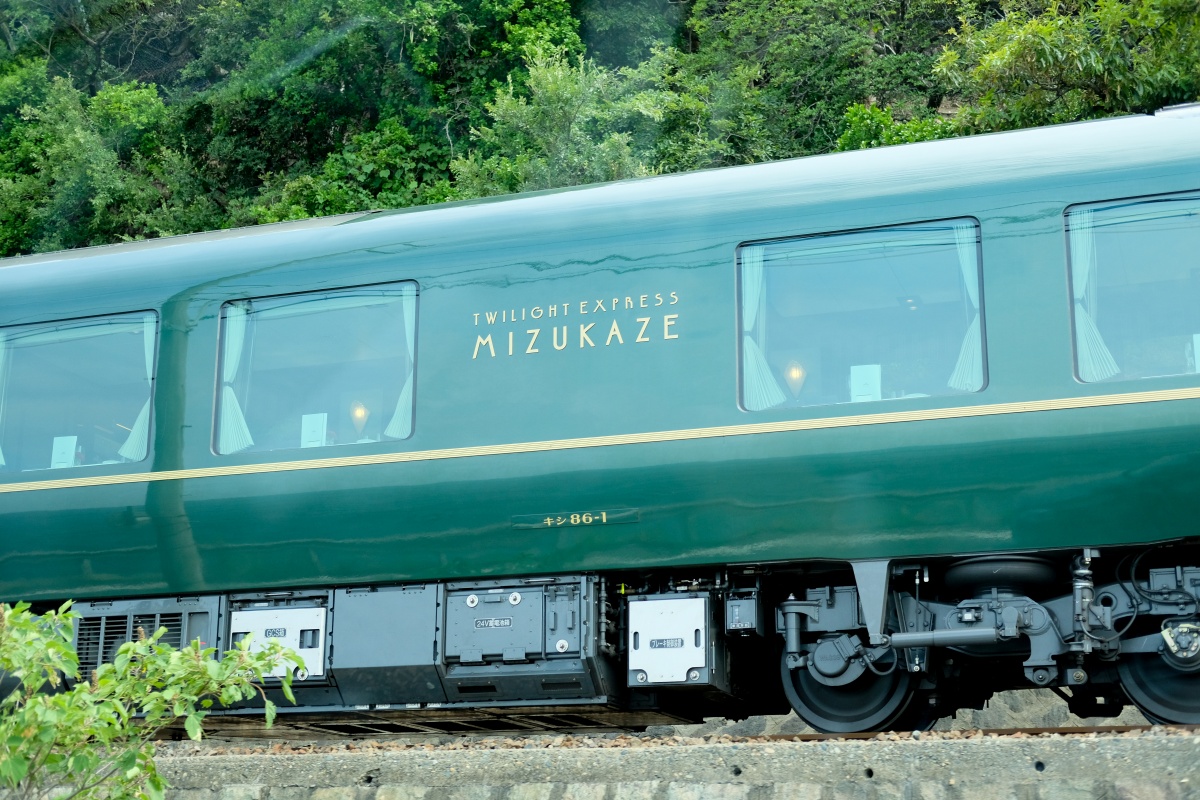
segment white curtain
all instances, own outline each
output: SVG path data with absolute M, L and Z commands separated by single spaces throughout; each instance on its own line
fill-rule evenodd
M 148 386 L 147 399 L 133 425 L 126 441 L 118 451 L 120 456 L 130 461 L 139 461 L 145 458 L 148 449 L 150 416 L 153 384 L 155 347 L 157 331 L 156 317 L 148 314 L 143 317 L 143 338 L 146 378 Z
M 979 273 L 978 266 L 976 225 L 972 222 L 957 222 L 954 227 L 954 232 L 960 269 L 973 315 L 962 343 L 956 364 L 948 383 L 949 387 L 962 391 L 979 391 L 983 385 L 983 358 L 980 328 Z
M 412 433 L 413 403 L 413 390 L 415 363 L 415 335 L 416 293 L 407 291 L 402 298 L 402 306 L 408 355 L 408 371 L 392 418 L 384 431 L 385 436 L 400 439 L 407 438 Z
M 742 346 L 743 350 L 742 370 L 743 374 L 743 403 L 747 410 L 762 410 L 782 404 L 787 399 L 772 373 L 755 334 L 761 335 L 759 327 L 765 280 L 764 263 L 765 248 L 761 246 L 749 246 L 740 249 L 743 304 L 742 314 L 743 324 Z
M 249 310 L 249 303 L 230 303 L 226 309 L 224 325 L 224 346 L 222 356 L 222 383 L 221 400 L 218 424 L 218 452 L 222 454 L 236 453 L 249 447 L 254 443 L 236 395 L 231 384 L 235 380 L 243 354 L 245 344 Z
M 1093 213 L 1090 209 L 1070 213 L 1069 221 L 1070 231 L 1069 238 L 1071 257 L 1077 363 L 1079 378 L 1086 382 L 1100 381 L 1117 374 L 1120 370 L 1104 341 L 1091 313 L 1094 302 L 1095 245 Z
M 6 334 L 0 330 L 0 422 L 2 422 L 3 404 L 5 394 L 4 389 L 4 369 L 7 351 L 7 343 Z M 0 467 L 5 466 L 6 464 L 3 454 L 2 448 L 0 448 Z M 0 425 L 0 432 L 4 428 Z

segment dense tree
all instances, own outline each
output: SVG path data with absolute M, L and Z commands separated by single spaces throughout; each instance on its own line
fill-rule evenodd
M 964 19 L 960 30 L 937 63 L 936 72 L 961 99 L 962 105 L 956 120 L 967 133 L 1044 125 L 1132 112 L 1148 113 L 1163 106 L 1200 99 L 1200 0 L 1072 0 L 1034 9 L 1016 0 L 1008 0 L 996 21 Z
M 624 77 L 582 59 L 573 60 L 562 53 L 536 53 L 531 56 L 525 94 L 518 95 L 511 81 L 486 107 L 494 123 L 474 130 L 479 149 L 451 164 L 460 196 L 471 197 L 550 188 L 621 179 L 647 174 L 649 170 L 634 151 L 631 131 L 637 127 L 637 115 L 653 116 L 628 94 L 629 83 Z
M 1135 112 L 1200 98 L 1200 0 L 1066 0 L 1045 6 L 1026 0 L 109 0 L 0 0 L 0 255 L 335 213 L 709 167 Z

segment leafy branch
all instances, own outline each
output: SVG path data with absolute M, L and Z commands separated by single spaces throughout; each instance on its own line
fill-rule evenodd
M 12 689 L 0 702 L 0 798 L 7 800 L 126 800 L 161 800 L 167 784 L 156 772 L 154 739 L 163 728 L 182 718 L 188 736 L 198 740 L 202 735 L 202 723 L 216 703 L 227 706 L 258 696 L 264 702 L 267 727 L 272 724 L 277 708 L 265 695 L 262 680 L 271 674 L 282 674 L 282 691 L 291 700 L 291 667 L 303 665 L 298 656 L 275 641 L 252 649 L 248 638 L 218 658 L 215 649 L 202 647 L 198 641 L 179 649 L 162 642 L 166 627 L 148 635 L 139 627 L 136 640 L 121 645 L 112 663 L 103 664 L 86 679 L 79 674 L 78 658 L 71 645 L 78 614 L 70 611 L 69 604 L 39 616 L 25 602 L 14 606 L 0 605 L 0 685 Z

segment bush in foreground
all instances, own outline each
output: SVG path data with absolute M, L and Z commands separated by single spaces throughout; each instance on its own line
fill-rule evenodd
M 76 615 L 66 603 L 59 610 L 39 615 L 31 613 L 28 603 L 0 604 L 0 690 L 7 694 L 0 701 L 0 797 L 15 800 L 92 800 L 132 798 L 162 800 L 165 785 L 154 764 L 154 737 L 164 727 L 182 718 L 191 739 L 200 739 L 203 719 L 216 702 L 227 706 L 263 693 L 261 679 L 284 666 L 283 692 L 291 700 L 290 677 L 293 666 L 303 666 L 298 656 L 275 642 L 252 651 L 248 640 L 217 658 L 214 648 L 203 648 L 198 641 L 179 650 L 161 641 L 165 628 L 149 634 L 139 628 L 137 640 L 122 645 L 113 661 L 82 677 L 72 643 Z M 267 726 L 273 722 L 276 707 L 264 697 Z

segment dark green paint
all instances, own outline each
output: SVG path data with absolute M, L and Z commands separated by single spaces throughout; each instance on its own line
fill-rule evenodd
M 1073 203 L 1200 189 L 1200 117 L 1132 118 L 814 158 L 357 219 L 349 224 L 175 240 L 0 263 L 0 326 L 153 308 L 162 315 L 152 458 L 137 468 L 159 470 L 460 447 L 1200 386 L 1200 375 L 1085 385 L 1073 379 L 1063 211 Z M 1192 535 L 1200 512 L 1200 400 L 1170 402 L 423 462 L 0 494 L 0 596 L 10 600 L 141 595 L 821 558 L 872 558 L 1117 544 Z M 981 222 L 989 386 L 977 395 L 747 413 L 738 409 L 734 250 L 740 242 L 971 215 Z M 216 457 L 211 449 L 219 306 L 229 299 L 412 279 L 420 283 L 415 434 L 405 442 Z M 570 302 L 571 343 L 556 352 L 545 317 L 539 354 L 508 356 L 506 337 L 496 335 L 497 358 L 473 359 L 474 313 Z M 627 343 L 603 347 L 611 315 L 597 315 L 593 348 L 578 348 L 579 301 L 677 292 L 678 305 L 651 309 L 653 341 L 631 342 L 633 312 L 618 314 Z M 513 520 L 557 510 L 639 509 L 637 524 L 514 529 Z M 128 468 L 91 467 L 19 476 L 31 480 L 124 472 Z M 678 313 L 673 341 L 660 338 L 663 313 Z

